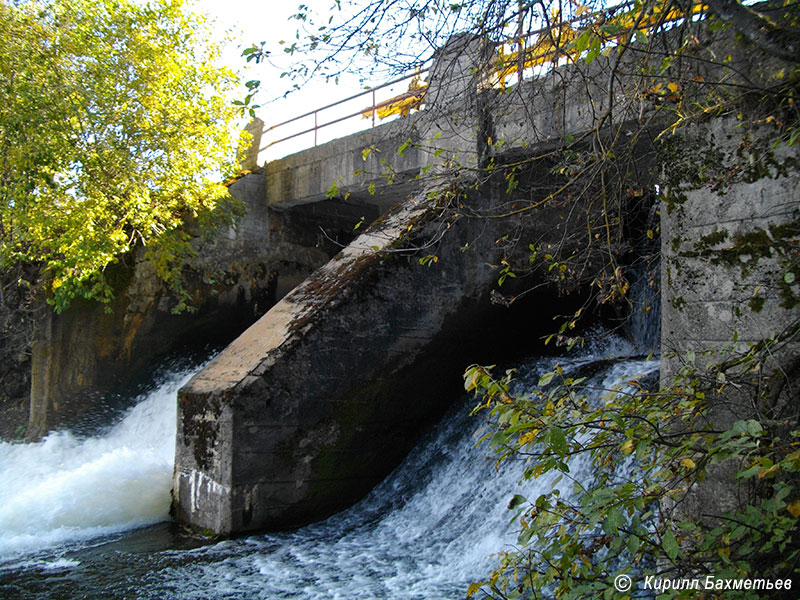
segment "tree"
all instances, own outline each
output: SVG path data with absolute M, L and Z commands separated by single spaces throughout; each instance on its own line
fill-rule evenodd
M 160 0 L 144 5 L 127 0 L 25 0 L 0 4 L 0 269 L 12 280 L 34 286 L 60 312 L 78 297 L 107 301 L 114 295 L 107 270 L 133 249 L 144 245 L 160 276 L 179 289 L 180 265 L 190 252 L 184 227 L 188 219 L 208 226 L 225 210 L 222 177 L 235 167 L 233 125 L 238 115 L 226 97 L 236 80 L 231 71 L 215 66 L 219 49 L 206 41 L 202 19 L 187 13 L 183 0 Z

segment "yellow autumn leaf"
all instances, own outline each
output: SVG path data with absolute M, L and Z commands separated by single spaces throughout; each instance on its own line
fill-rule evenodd
M 678 91 L 680 86 L 677 83 L 673 82 L 668 82 L 667 86 L 670 92 L 674 93 Z
M 759 470 L 758 475 L 758 479 L 761 479 L 773 473 L 774 473 L 780 469 L 780 464 L 775 464 L 768 468 L 763 468 Z
M 680 464 L 688 469 L 694 469 L 696 466 L 695 462 L 690 458 L 685 458 L 681 459 Z
M 800 517 L 800 499 L 793 502 L 793 503 L 787 506 L 787 509 L 794 518 Z
M 630 454 L 633 450 L 633 440 L 628 439 L 621 447 L 621 451 L 627 454 Z
M 481 583 L 474 582 L 469 584 L 466 595 L 467 598 L 471 598 L 480 591 L 481 587 Z

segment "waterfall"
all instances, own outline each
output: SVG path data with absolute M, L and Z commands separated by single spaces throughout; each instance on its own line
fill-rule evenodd
M 454 403 L 452 411 L 415 448 L 404 463 L 355 506 L 324 521 L 294 531 L 256 535 L 212 544 L 194 543 L 166 532 L 167 524 L 109 536 L 108 534 L 167 519 L 174 443 L 175 391 L 190 375 L 177 373 L 131 410 L 120 424 L 96 438 L 78 439 L 62 431 L 37 444 L 4 444 L 0 450 L 4 488 L 0 492 L 0 597 L 7 599 L 101 597 L 111 599 L 246 599 L 391 598 L 395 600 L 463 598 L 468 584 L 489 574 L 494 564 L 493 555 L 515 544 L 516 534 L 507 505 L 514 493 L 534 497 L 554 484 L 548 476 L 520 484 L 523 464 L 507 463 L 497 470 L 486 446 L 476 446 L 481 421 L 468 415 L 476 400 L 464 397 Z M 526 360 L 519 366 L 520 386 L 535 384 L 541 372 L 557 362 L 567 368 L 634 351 L 626 342 L 605 340 L 604 345 L 571 357 Z M 657 369 L 656 361 L 628 359 L 612 361 L 594 377 L 599 388 Z M 571 472 L 575 477 L 591 479 L 591 464 L 575 464 Z
M 100 436 L 84 438 L 68 431 L 53 432 L 40 442 L 30 444 L 0 443 L 0 561 L 41 549 L 159 522 L 168 518 L 175 444 L 176 390 L 188 380 L 193 371 L 179 371 L 172 374 L 130 410 L 118 424 Z
M 628 327 L 630 335 L 639 353 L 644 354 L 651 352 L 658 353 L 660 348 L 661 326 L 661 257 L 659 236 L 648 237 L 644 234 L 639 244 L 638 253 L 640 257 L 639 262 L 630 271 L 631 285 L 629 297 L 631 302 Z M 657 231 L 660 224 L 659 203 L 654 201 L 649 211 L 644 226 L 645 231 Z

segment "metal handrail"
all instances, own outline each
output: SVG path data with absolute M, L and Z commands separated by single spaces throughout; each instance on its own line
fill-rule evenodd
M 372 127 L 376 126 L 376 116 L 377 110 L 397 100 L 397 97 L 378 103 L 376 101 L 376 92 L 384 88 L 418 77 L 430 69 L 426 69 L 413 72 L 329 104 L 271 126 L 265 129 L 264 134 L 304 118 L 314 116 L 314 126 L 304 130 L 273 141 L 260 148 L 259 153 L 281 142 L 309 133 L 314 132 L 314 147 L 318 145 L 317 132 L 323 128 L 372 111 Z M 318 123 L 318 114 L 323 111 L 367 95 L 371 95 L 372 99 L 371 106 L 364 108 L 352 113 L 321 124 Z M 419 94 L 424 92 L 420 89 Z
M 540 61 L 544 62 L 552 57 L 553 61 L 561 57 L 569 56 L 569 52 L 565 53 L 564 49 L 558 48 L 538 53 L 533 49 L 524 48 L 526 40 L 567 26 L 570 27 L 576 23 L 588 21 L 599 16 L 614 17 L 618 12 L 627 10 L 634 6 L 636 2 L 628 1 L 614 6 L 583 14 L 583 15 L 555 22 L 548 26 L 520 35 L 509 36 L 496 43 L 494 47 L 499 48 L 506 45 L 519 47 L 517 55 L 507 61 L 503 60 L 498 61 L 496 74 L 499 78 L 501 85 L 506 76 L 516 71 L 522 81 L 522 71 L 527 69 L 524 64 L 534 61 Z M 656 23 L 651 22 L 628 28 L 624 28 L 620 32 L 631 32 L 639 30 L 645 30 L 655 25 L 664 25 L 696 16 L 696 8 L 691 11 L 670 17 L 668 12 L 663 21 Z M 704 6 L 702 0 L 698 0 L 694 6 L 699 7 Z M 612 35 L 606 42 L 612 41 L 616 37 Z
M 423 70 L 419 70 L 366 90 L 274 125 L 264 130 L 265 133 L 307 117 L 314 116 L 314 126 L 273 141 L 260 148 L 259 153 L 279 143 L 313 132 L 314 136 L 314 147 L 318 145 L 318 131 L 324 128 L 372 111 L 372 127 L 376 126 L 376 116 L 379 109 L 406 98 L 422 96 L 425 92 L 425 88 L 418 90 L 412 90 L 376 104 L 376 91 L 419 76 L 423 73 L 431 71 L 429 66 Z M 518 63 L 557 55 L 558 51 L 547 51 L 540 54 L 528 56 L 524 48 L 525 40 L 530 38 L 558 28 L 591 19 L 601 15 L 612 15 L 618 11 L 627 9 L 636 4 L 630 0 L 614 6 L 553 23 L 549 26 L 528 32 L 521 36 L 510 36 L 496 43 L 495 47 L 506 45 L 521 45 L 519 55 L 514 61 Z M 317 121 L 319 113 L 339 105 L 370 94 L 372 98 L 371 106 L 321 124 Z M 499 73 L 504 78 L 505 63 L 500 68 Z M 514 62 L 509 60 L 508 64 L 513 67 Z M 520 78 L 522 74 L 520 69 Z

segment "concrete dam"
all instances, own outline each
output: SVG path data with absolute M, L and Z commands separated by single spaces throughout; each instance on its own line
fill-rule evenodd
M 258 530 L 290 528 L 324 518 L 358 500 L 400 461 L 424 427 L 445 410 L 447 397 L 460 388 L 463 369 L 470 363 L 492 360 L 550 332 L 553 317 L 577 310 L 586 298 L 580 284 L 544 285 L 544 279 L 500 283 L 509 257 L 530 254 L 530 249 L 563 245 L 566 231 L 605 216 L 601 207 L 576 216 L 568 204 L 545 201 L 560 184 L 554 164 L 540 160 L 519 173 L 509 166 L 531 156 L 546 156 L 576 139 L 611 139 L 630 153 L 638 184 L 631 198 L 649 198 L 648 209 L 660 228 L 662 338 L 662 372 L 674 369 L 674 352 L 722 344 L 736 333 L 740 341 L 754 340 L 788 322 L 790 313 L 776 294 L 766 295 L 759 311 L 739 310 L 774 273 L 768 257 L 746 256 L 733 242 L 754 231 L 792 223 L 798 199 L 797 175 L 781 173 L 732 182 L 723 190 L 704 183 L 685 184 L 667 175 L 689 149 L 719 158 L 736 153 L 741 144 L 734 121 L 721 117 L 673 131 L 669 166 L 655 151 L 663 97 L 632 96 L 642 73 L 611 67 L 608 58 L 562 66 L 506 89 L 487 84 L 487 49 L 477 40 L 457 36 L 435 57 L 425 94 L 425 109 L 388 123 L 271 162 L 232 185 L 256 211 L 294 224 L 312 247 L 316 225 L 317 245 L 332 242 L 330 230 L 341 231 L 345 246 L 284 296 L 180 390 L 173 509 L 178 521 L 222 535 Z M 699 56 L 686 56 L 684 81 L 714 80 L 713 69 Z M 743 280 L 738 265 L 711 260 L 719 252 L 733 253 L 754 265 Z M 740 77 L 759 77 L 745 54 L 731 51 Z M 539 290 L 516 303 L 514 293 L 533 287 Z M 709 43 L 731 50 L 731 40 L 721 36 Z M 510 171 L 524 184 L 511 186 Z M 511 232 L 518 245 L 505 244 Z

